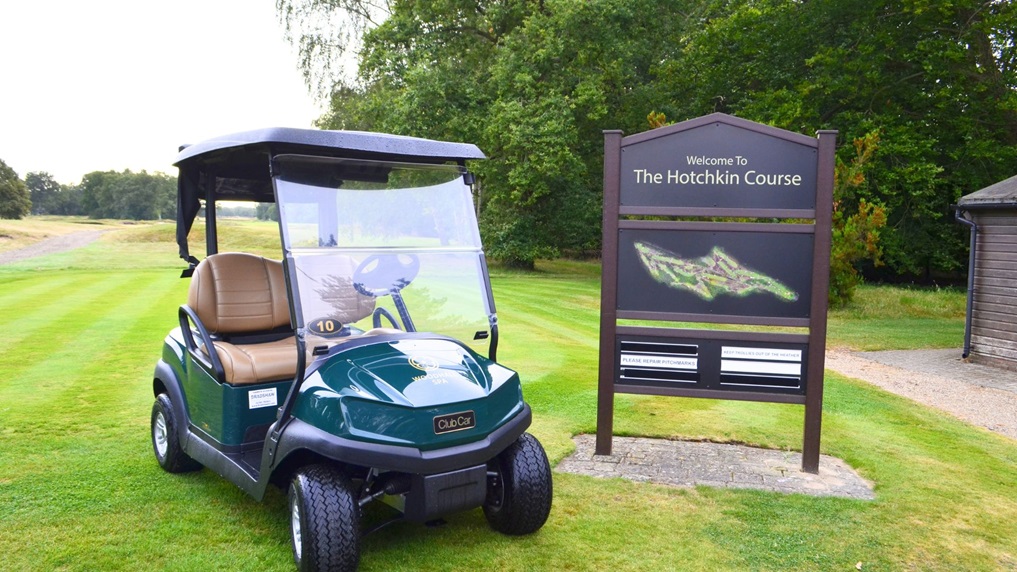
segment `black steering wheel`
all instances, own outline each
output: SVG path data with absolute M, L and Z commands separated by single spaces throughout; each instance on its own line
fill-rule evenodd
M 375 297 L 395 294 L 410 284 L 417 275 L 420 268 L 419 258 L 415 255 L 409 254 L 376 254 L 370 256 L 360 263 L 354 272 L 352 277 L 354 288 L 362 294 Z

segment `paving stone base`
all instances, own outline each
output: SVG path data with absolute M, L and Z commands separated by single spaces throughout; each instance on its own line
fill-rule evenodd
M 557 464 L 556 471 L 599 477 L 617 477 L 636 481 L 678 486 L 702 486 L 757 489 L 790 494 L 794 493 L 821 496 L 843 497 L 864 500 L 873 500 L 875 496 L 871 485 L 840 459 L 824 455 L 820 459 L 818 475 L 801 472 L 801 453 L 763 449 L 737 445 L 641 438 L 613 437 L 613 455 L 602 456 L 594 455 L 595 435 L 579 435 L 574 438 L 577 447 L 575 453 Z

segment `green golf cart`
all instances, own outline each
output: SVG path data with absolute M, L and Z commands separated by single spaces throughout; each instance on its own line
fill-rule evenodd
M 293 556 L 299 570 L 354 570 L 359 563 L 363 508 L 376 500 L 396 508 L 397 519 L 428 524 L 454 512 L 481 508 L 493 530 L 512 535 L 532 534 L 544 525 L 552 504 L 552 473 L 541 444 L 526 432 L 532 418 L 517 373 L 497 363 L 498 324 L 472 198 L 473 177 L 465 161 L 485 158 L 474 145 L 360 132 L 267 128 L 220 137 L 182 148 L 175 163 L 179 170 L 177 240 L 190 282 L 187 302 L 179 308 L 179 327 L 168 333 L 154 374 L 151 431 L 154 452 L 160 467 L 172 473 L 210 468 L 261 501 L 270 483 L 288 492 Z M 278 213 L 281 261 L 249 253 L 219 252 L 215 205 L 222 200 L 273 203 Z M 205 220 L 206 257 L 200 261 L 190 254 L 187 237 L 200 212 Z

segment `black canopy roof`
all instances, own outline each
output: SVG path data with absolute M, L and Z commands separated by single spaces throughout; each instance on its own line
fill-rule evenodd
M 289 128 L 268 128 L 225 135 L 182 147 L 174 163 L 179 169 L 178 185 L 177 238 L 181 258 L 190 259 L 186 237 L 200 208 L 200 199 L 274 202 L 271 178 L 271 156 L 283 154 L 297 154 L 332 157 L 435 164 L 453 162 L 461 164 L 467 159 L 484 159 L 485 155 L 473 144 L 448 142 L 403 136 L 355 131 L 337 131 Z

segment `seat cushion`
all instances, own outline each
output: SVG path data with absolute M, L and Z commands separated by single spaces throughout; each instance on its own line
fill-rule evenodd
M 230 384 L 238 385 L 281 380 L 295 377 L 297 356 L 295 337 L 291 336 L 280 340 L 253 344 L 236 344 L 220 341 L 213 342 L 225 373 L 225 381 Z

